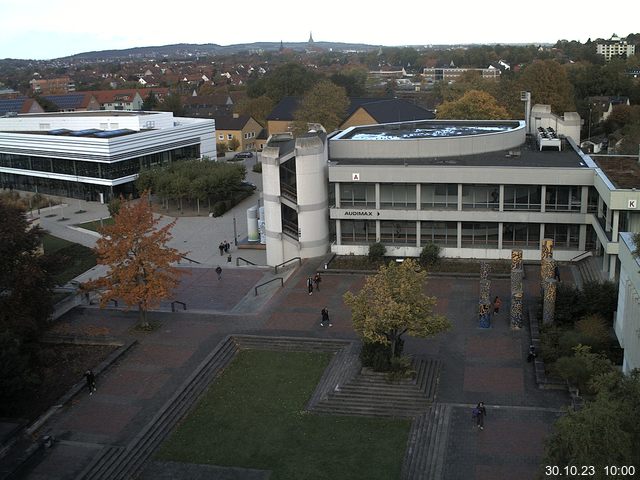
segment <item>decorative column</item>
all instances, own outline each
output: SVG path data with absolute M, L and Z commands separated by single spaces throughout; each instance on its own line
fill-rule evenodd
M 512 250 L 511 255 L 511 298 L 510 319 L 511 329 L 518 329 L 522 327 L 522 318 L 523 314 L 522 310 L 523 306 L 523 278 L 524 276 L 522 258 L 523 260 L 523 254 L 522 250 Z
M 546 280 L 545 284 L 543 302 L 543 324 L 553 323 L 554 319 L 555 312 L 556 294 L 556 289 L 557 283 L 554 277 Z
M 553 239 L 544 238 L 542 242 L 541 249 L 541 290 L 544 290 L 546 280 L 554 277 L 554 271 L 555 265 L 553 262 Z
M 488 262 L 481 262 L 480 267 L 480 285 L 479 308 L 478 312 L 479 316 L 479 328 L 490 328 L 491 324 L 491 310 L 490 289 L 491 283 L 489 279 L 490 265 Z

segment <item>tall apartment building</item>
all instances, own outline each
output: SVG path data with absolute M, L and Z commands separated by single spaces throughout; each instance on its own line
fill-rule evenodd
M 75 84 L 70 77 L 66 76 L 64 77 L 45 79 L 33 79 L 29 82 L 33 93 L 39 95 L 57 95 L 75 92 Z
M 606 61 L 609 61 L 612 57 L 625 55 L 628 57 L 635 54 L 635 45 L 627 43 L 627 40 L 619 37 L 614 33 L 613 36 L 608 40 L 596 44 L 596 53 L 604 56 Z

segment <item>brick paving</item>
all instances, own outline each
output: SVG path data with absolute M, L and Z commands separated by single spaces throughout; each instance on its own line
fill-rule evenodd
M 225 335 L 232 333 L 257 333 L 354 339 L 349 312 L 342 299 L 344 292 L 358 290 L 365 283 L 362 275 L 323 275 L 320 291 L 307 295 L 306 278 L 314 273 L 320 262 L 306 261 L 273 297 L 255 312 L 240 315 L 230 314 L 263 278 L 264 271 L 256 269 L 226 269 L 220 282 L 211 269 L 192 269 L 194 273 L 182 282 L 178 296 L 199 313 L 181 312 L 159 312 L 149 314 L 161 326 L 153 332 L 144 335 L 131 330 L 137 319 L 136 312 L 126 313 L 111 309 L 102 311 L 92 308 L 70 312 L 57 327 L 68 332 L 103 331 L 120 338 L 136 338 L 139 343 L 98 380 L 98 393 L 90 397 L 84 393 L 45 425 L 41 432 L 64 440 L 48 452 L 31 473 L 38 480 L 45 470 L 51 479 L 73 478 L 89 461 L 98 445 L 126 445 L 144 426 L 184 380 Z M 504 301 L 502 313 L 493 319 L 492 329 L 478 329 L 476 315 L 479 291 L 477 278 L 432 277 L 428 282 L 426 291 L 438 298 L 436 312 L 446 315 L 454 326 L 450 331 L 430 339 L 406 338 L 405 352 L 436 356 L 443 363 L 436 401 L 454 405 L 444 463 L 444 478 L 472 480 L 509 478 L 534 479 L 542 455 L 544 442 L 558 413 L 554 412 L 568 402 L 565 393 L 540 391 L 535 383 L 532 365 L 525 361 L 529 342 L 527 330 L 515 332 L 509 328 L 509 280 L 493 281 L 492 297 L 499 294 Z M 488 412 L 485 431 L 480 432 L 472 424 L 470 406 L 481 400 L 487 404 Z M 530 295 L 537 291 L 536 283 L 539 270 L 527 268 L 526 290 Z M 320 309 L 328 306 L 333 327 L 320 327 Z M 75 455 L 76 462 L 62 461 Z

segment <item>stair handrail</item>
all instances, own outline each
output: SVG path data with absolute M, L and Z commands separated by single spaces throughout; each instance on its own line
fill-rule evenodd
M 241 260 L 247 263 L 247 264 L 254 265 L 258 265 L 242 257 L 236 257 L 236 266 L 239 266 L 239 261 Z
M 258 288 L 260 287 L 268 284 L 275 281 L 280 280 L 281 284 L 281 286 L 282 288 L 284 284 L 283 279 L 282 277 L 277 277 L 258 285 L 254 288 L 255 295 L 253 296 L 257 296 L 258 294 Z
M 569 262 L 577 262 L 583 259 L 586 258 L 593 256 L 593 252 L 589 250 L 590 251 L 585 251 L 569 260 Z M 583 257 L 585 257 L 584 258 L 580 258 Z
M 283 266 L 293 261 L 298 260 L 300 265 L 301 265 L 302 261 L 301 262 L 301 257 L 294 257 L 274 267 L 274 273 L 277 274 L 278 272 L 278 268 Z
M 181 257 L 182 258 L 192 263 L 201 264 L 201 262 L 191 259 L 184 255 L 180 255 Z

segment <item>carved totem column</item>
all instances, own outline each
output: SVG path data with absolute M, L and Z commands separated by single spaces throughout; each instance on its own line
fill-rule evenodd
M 491 281 L 489 280 L 490 268 L 490 264 L 487 262 L 481 262 L 480 267 L 480 284 L 479 307 L 478 313 L 479 317 L 479 328 L 489 328 L 491 324 L 491 304 L 490 293 Z
M 523 256 L 522 250 L 512 250 L 511 257 L 511 296 L 510 319 L 511 329 L 518 329 L 522 327 L 523 307 L 523 279 L 524 275 L 522 262 Z

